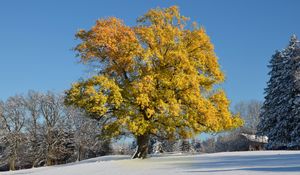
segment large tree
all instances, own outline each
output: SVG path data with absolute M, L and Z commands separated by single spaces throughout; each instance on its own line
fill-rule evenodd
M 300 92 L 300 60 L 300 44 L 295 35 L 293 35 L 288 46 L 284 50 L 276 52 L 272 58 L 269 66 L 271 70 L 269 74 L 270 78 L 265 91 L 265 101 L 262 108 L 262 112 L 260 115 L 260 122 L 258 126 L 259 132 L 269 137 L 269 142 L 267 146 L 270 149 L 280 149 L 284 148 L 291 149 L 299 147 L 299 126 Z
M 188 25 L 188 19 L 180 14 L 177 6 L 163 9 L 157 8 L 149 11 L 137 20 L 138 24 L 132 27 L 126 26 L 122 20 L 112 17 L 105 19 L 99 19 L 90 30 L 80 30 L 76 35 L 81 41 L 75 49 L 83 62 L 97 66 L 98 73 L 89 79 L 80 81 L 72 85 L 71 89 L 66 92 L 66 103 L 83 109 L 90 117 L 98 119 L 102 124 L 103 134 L 110 137 L 115 137 L 127 133 L 132 134 L 137 140 L 138 149 L 132 158 L 146 158 L 149 139 L 151 135 L 168 139 L 175 138 L 188 138 L 202 132 L 217 132 L 234 128 L 242 125 L 242 120 L 237 116 L 233 116 L 229 109 L 229 102 L 223 90 L 214 86 L 224 81 L 224 75 L 220 68 L 213 46 L 204 29 L 196 24 Z
M 269 73 L 270 77 L 270 78 L 267 84 L 267 88 L 265 88 L 265 100 L 263 104 L 261 113 L 260 114 L 260 121 L 258 125 L 258 130 L 259 134 L 263 135 L 267 135 L 271 140 L 273 140 L 277 138 L 272 138 L 272 134 L 270 133 L 275 131 L 273 129 L 275 125 L 276 125 L 278 116 L 280 116 L 281 113 L 278 108 L 279 104 L 284 104 L 283 101 L 284 98 L 282 98 L 284 94 L 282 93 L 284 92 L 280 87 L 284 83 L 282 83 L 284 79 L 283 80 L 284 64 L 284 60 L 282 55 L 283 54 L 278 51 L 276 51 L 274 55 L 272 57 L 268 66 L 271 69 Z

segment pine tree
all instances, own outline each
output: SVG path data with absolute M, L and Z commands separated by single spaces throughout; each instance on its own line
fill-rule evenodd
M 277 106 L 278 98 L 280 93 L 280 89 L 278 88 L 281 81 L 282 75 L 283 59 L 282 55 L 279 51 L 275 51 L 277 52 L 272 56 L 272 59 L 270 60 L 270 64 L 268 67 L 272 69 L 269 73 L 270 77 L 270 79 L 267 84 L 267 88 L 265 90 L 265 95 L 266 93 L 265 99 L 260 116 L 260 122 L 258 126 L 258 130 L 260 134 L 264 135 L 268 135 L 269 138 L 270 136 L 269 132 L 270 133 L 272 129 L 276 124 L 277 123 L 276 114 L 278 114 L 278 110 Z
M 190 143 L 188 139 L 183 139 L 182 141 L 181 139 L 180 146 L 180 151 L 183 152 L 190 152 L 191 147 Z
M 298 124 L 296 120 L 297 116 L 297 111 L 298 105 L 300 108 L 300 99 L 297 103 L 297 97 L 300 96 L 300 91 L 297 91 L 298 84 L 296 80 L 299 75 L 300 70 L 298 65 L 299 59 L 299 42 L 296 37 L 293 35 L 287 48 L 281 51 L 282 52 L 276 51 L 271 60 L 269 66 L 271 69 L 270 74 L 270 79 L 265 90 L 265 99 L 260 116 L 261 121 L 258 126 L 259 133 L 268 136 L 269 140 L 267 147 L 270 149 L 279 149 L 286 148 L 290 147 L 293 139 L 292 132 L 296 128 Z
M 289 133 L 291 136 L 291 140 L 288 146 L 291 149 L 299 149 L 300 143 L 300 112 L 299 114 L 300 106 L 300 43 L 296 36 L 294 34 L 291 40 L 290 45 L 287 51 L 287 54 L 291 57 L 292 67 L 292 76 L 291 74 L 293 84 L 292 89 L 292 93 L 291 93 L 293 97 L 290 103 L 291 103 L 291 115 L 289 116 L 288 127 L 290 132 Z

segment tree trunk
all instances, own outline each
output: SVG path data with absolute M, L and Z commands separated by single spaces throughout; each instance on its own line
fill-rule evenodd
M 38 161 L 37 157 L 33 162 L 32 164 L 32 168 L 35 168 Z
M 13 171 L 16 170 L 16 165 L 17 153 L 17 149 L 18 145 L 17 141 L 16 141 L 13 148 L 13 153 L 10 158 L 9 163 L 9 170 Z
M 143 135 L 137 136 L 137 149 L 133 156 L 132 155 L 132 159 L 139 158 L 143 159 L 147 157 L 148 151 L 149 139 L 150 137 L 148 133 L 146 133 Z
M 9 162 L 9 170 L 12 171 L 16 170 L 15 167 L 15 161 L 14 157 L 10 159 Z
M 78 149 L 77 161 L 81 161 L 82 159 L 81 154 L 82 156 L 82 148 L 81 144 L 79 144 Z
M 52 161 L 50 157 L 48 156 L 47 155 L 46 162 L 46 166 L 51 166 L 52 165 Z

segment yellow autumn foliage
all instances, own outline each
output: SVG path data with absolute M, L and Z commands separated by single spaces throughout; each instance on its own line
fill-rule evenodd
M 202 132 L 218 132 L 235 128 L 241 126 L 243 122 L 239 116 L 234 116 L 229 109 L 230 103 L 223 89 L 216 89 L 215 85 L 222 83 L 225 76 L 221 70 L 211 42 L 204 29 L 199 27 L 194 23 L 190 26 L 189 19 L 180 14 L 178 7 L 174 6 L 166 9 L 154 8 L 138 19 L 138 24 L 133 27 L 126 26 L 121 20 L 113 17 L 99 20 L 90 30 L 80 30 L 76 35 L 82 42 L 75 48 L 83 63 L 96 62 L 99 66 L 99 74 L 89 79 L 75 83 L 66 93 L 66 103 L 83 109 L 92 117 L 96 118 L 103 122 L 105 132 L 113 137 L 129 132 L 135 136 L 149 134 L 161 136 L 168 138 L 188 138 Z

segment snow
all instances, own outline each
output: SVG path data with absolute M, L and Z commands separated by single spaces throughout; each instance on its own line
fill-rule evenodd
M 248 139 L 249 140 L 254 142 L 263 143 L 268 143 L 268 137 L 266 136 L 262 136 L 247 134 L 243 133 L 240 135 L 242 135 Z
M 209 154 L 188 155 L 186 154 L 164 154 L 159 156 L 155 156 L 144 160 L 131 160 L 129 156 L 105 156 L 74 163 L 63 165 L 30 169 L 11 172 L 6 172 L 0 173 L 2 175 L 112 175 L 157 175 L 172 174 L 179 175 L 190 174 L 213 175 L 257 175 L 262 174 L 271 175 L 276 174 L 280 175 L 293 174 L 300 174 L 300 166 L 299 162 L 300 158 L 300 151 L 254 151 L 252 152 L 229 152 Z

